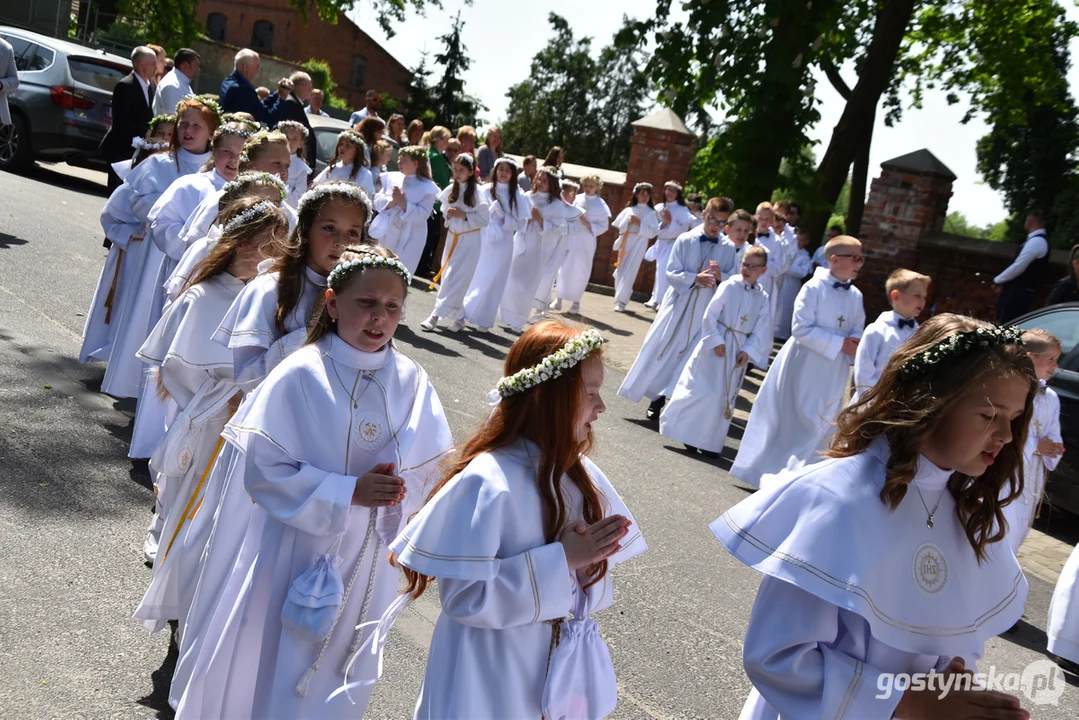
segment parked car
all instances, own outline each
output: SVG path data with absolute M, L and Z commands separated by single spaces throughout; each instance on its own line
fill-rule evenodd
M 1047 384 L 1059 395 L 1061 406 L 1061 432 L 1066 450 L 1057 469 L 1050 475 L 1047 485 L 1048 503 L 1079 517 L 1079 301 L 1050 306 L 1033 311 L 1016 319 L 1013 324 L 1024 329 L 1039 328 L 1052 332 L 1062 343 L 1062 352 L 1058 369 Z
M 131 71 L 131 63 L 125 58 L 75 43 L 8 26 L 0 26 L 0 36 L 13 46 L 20 86 L 8 97 L 13 124 L 0 127 L 0 170 L 15 172 L 25 171 L 37 160 L 65 161 L 70 164 L 104 170 L 108 164 L 98 156 L 98 146 L 112 123 L 111 110 L 112 91 L 118 81 Z
M 314 163 L 308 163 L 317 175 L 327 166 L 335 150 L 338 135 L 343 131 L 352 127 L 348 122 L 330 117 L 309 114 L 308 118 L 316 139 L 317 157 Z

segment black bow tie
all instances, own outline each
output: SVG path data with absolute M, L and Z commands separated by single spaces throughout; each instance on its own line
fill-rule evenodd
M 834 282 L 832 287 L 838 289 L 848 290 L 851 288 L 852 282 L 846 282 L 846 283 L 839 281 Z
M 767 237 L 771 234 L 767 232 L 758 232 L 757 235 L 758 238 L 763 237 Z
M 910 328 L 914 328 L 917 321 L 913 318 L 908 319 L 904 319 L 900 318 L 898 321 L 898 329 Z
M 718 236 L 714 237 L 711 237 L 704 233 L 702 233 L 699 239 L 704 242 L 708 242 L 714 244 L 718 244 L 719 238 Z

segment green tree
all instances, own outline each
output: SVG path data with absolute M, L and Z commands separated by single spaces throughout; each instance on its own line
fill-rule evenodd
M 477 114 L 487 109 L 477 98 L 465 92 L 463 75 L 473 63 L 467 54 L 467 48 L 463 43 L 461 37 L 463 22 L 458 12 L 448 33 L 438 38 L 443 44 L 443 50 L 435 55 L 435 60 L 443 69 L 443 73 L 433 88 L 435 117 L 439 123 L 450 128 L 455 128 L 465 125 L 477 125 Z
M 436 116 L 436 103 L 433 89 L 429 83 L 429 79 L 433 71 L 428 67 L 428 54 L 425 50 L 421 55 L 419 63 L 411 72 L 411 79 L 408 85 L 405 106 L 408 120 L 419 119 L 424 122 L 425 127 L 431 127 L 434 123 Z
M 623 24 L 613 43 L 602 48 L 596 67 L 596 81 L 592 101 L 596 125 L 595 133 L 598 155 L 590 164 L 609 169 L 623 171 L 627 168 L 630 150 L 631 123 L 645 115 L 646 101 L 650 99 L 651 84 L 643 69 L 645 62 L 644 53 L 626 38 L 632 35 L 633 22 L 623 14 Z
M 338 85 L 332 78 L 331 68 L 326 60 L 312 58 L 301 64 L 305 71 L 311 76 L 313 87 L 323 91 L 324 104 L 344 110 L 349 109 L 347 101 L 334 93 Z

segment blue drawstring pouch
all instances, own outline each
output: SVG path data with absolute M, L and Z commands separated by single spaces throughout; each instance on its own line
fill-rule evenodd
M 294 638 L 303 642 L 317 642 L 323 640 L 332 630 L 341 607 L 344 590 L 342 578 L 337 566 L 339 558 L 336 554 L 328 553 L 320 556 L 314 565 L 294 580 L 289 588 L 281 616 L 285 631 Z

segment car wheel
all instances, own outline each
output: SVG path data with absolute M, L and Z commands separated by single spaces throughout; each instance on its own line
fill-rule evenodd
M 29 129 L 26 122 L 20 114 L 11 112 L 12 125 L 0 125 L 0 170 L 11 172 L 25 172 L 33 163 Z

